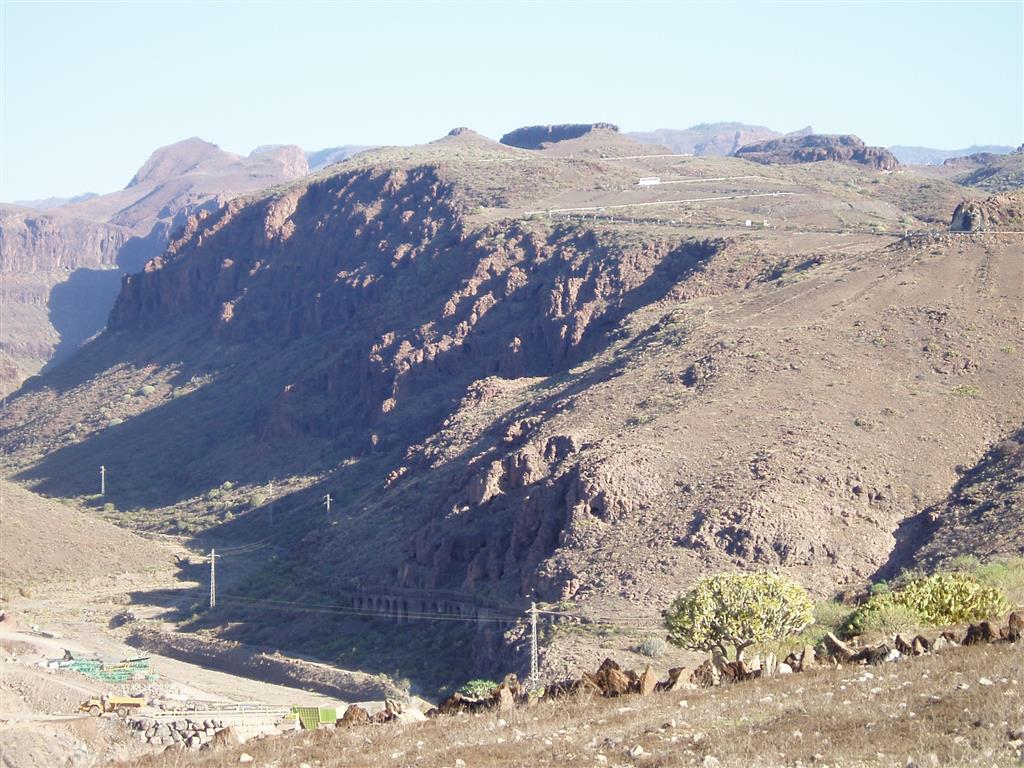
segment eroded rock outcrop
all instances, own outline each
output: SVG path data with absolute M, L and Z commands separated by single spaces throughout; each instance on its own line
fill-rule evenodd
M 950 224 L 950 231 L 975 232 L 990 230 L 1017 230 L 1024 229 L 1024 192 L 992 196 L 982 201 L 970 200 L 960 203 L 954 211 Z
M 853 135 L 835 135 L 811 134 L 784 137 L 742 146 L 735 153 L 737 157 L 764 164 L 785 164 L 827 161 L 850 162 L 885 171 L 894 170 L 899 164 L 895 157 L 885 148 L 868 146 L 859 138 Z
M 617 133 L 620 129 L 614 124 L 602 122 L 595 123 L 547 125 L 526 126 L 507 133 L 501 137 L 500 142 L 507 145 L 524 149 L 540 149 L 543 145 L 578 138 L 594 131 L 608 131 Z

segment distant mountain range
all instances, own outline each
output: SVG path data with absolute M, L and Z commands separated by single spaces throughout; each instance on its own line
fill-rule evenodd
M 889 149 L 902 164 L 913 165 L 940 165 L 948 159 L 983 153 L 996 154 L 1010 154 L 1015 147 L 1000 145 L 973 145 L 966 148 L 955 150 L 945 150 L 925 147 L 911 146 L 890 146 Z

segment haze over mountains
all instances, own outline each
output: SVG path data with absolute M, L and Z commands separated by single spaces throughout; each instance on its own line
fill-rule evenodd
M 71 220 L 95 241 L 88 264 L 119 265 L 130 236 L 170 242 L 123 282 L 105 332 L 21 390 L 0 417 L 0 447 L 17 480 L 48 496 L 90 497 L 99 463 L 109 468 L 108 498 L 120 520 L 157 530 L 272 542 L 281 559 L 268 562 L 252 584 L 260 594 L 287 595 L 314 588 L 341 601 L 360 591 L 417 596 L 440 590 L 466 599 L 570 601 L 582 612 L 656 616 L 678 589 L 701 573 L 728 567 L 780 569 L 821 595 L 861 583 L 890 564 L 899 525 L 950 495 L 959 465 L 972 466 L 1023 423 L 1020 242 L 1011 235 L 946 233 L 955 206 L 988 198 L 988 192 L 938 175 L 832 155 L 750 161 L 718 154 L 736 125 L 716 140 L 700 127 L 702 157 L 668 157 L 605 124 L 524 128 L 521 149 L 460 128 L 428 145 L 371 149 L 310 176 L 299 148 L 275 148 L 240 159 L 196 140 L 147 162 L 126 190 L 78 205 Z M 320 637 L 321 618 L 296 616 L 275 627 L 237 606 L 214 629 L 234 638 L 304 644 Z M 491 633 L 464 655 L 481 670 L 505 663 L 515 640 Z M 66 250 L 25 234 L 19 263 L 67 264 Z M 598 653 L 600 646 L 561 638 L 560 664 Z M 853 137 L 797 137 L 791 143 L 870 150 Z M 42 214 L 13 210 L 14 226 L 36 233 Z M 249 183 L 269 188 L 220 204 L 225 194 Z M 1024 547 L 1011 521 L 1002 550 Z M 350 655 L 343 625 L 331 650 Z M 990 205 L 1019 211 L 1017 193 Z

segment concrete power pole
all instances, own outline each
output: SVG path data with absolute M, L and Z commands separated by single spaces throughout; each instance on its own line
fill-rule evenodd
M 216 578 L 215 565 L 216 555 L 215 548 L 212 548 L 210 555 L 210 584 L 209 607 L 212 610 L 216 605 Z
M 100 493 L 101 497 L 105 495 L 105 466 L 101 464 L 100 469 L 100 482 L 101 486 Z
M 538 667 L 540 666 L 537 651 L 537 603 L 531 602 L 529 605 L 529 679 L 530 685 L 537 685 L 537 680 L 539 672 Z

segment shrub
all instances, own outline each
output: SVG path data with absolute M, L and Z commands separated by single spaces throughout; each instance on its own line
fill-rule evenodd
M 223 492 L 220 488 L 213 488 L 206 493 L 206 499 L 210 501 L 216 500 L 221 496 Z
M 265 504 L 267 500 L 267 496 L 261 493 L 253 493 L 250 497 L 249 501 L 250 507 L 257 508 Z
M 234 486 L 231 481 L 226 481 L 220 486 L 223 491 L 228 491 L 232 490 Z
M 633 648 L 633 652 L 652 658 L 657 658 L 662 656 L 668 651 L 668 644 L 663 638 L 655 636 L 647 638 Z
M 666 613 L 665 620 L 669 641 L 678 646 L 694 650 L 718 650 L 725 656 L 729 645 L 735 649 L 737 659 L 741 658 L 745 649 L 755 643 L 781 639 L 802 630 L 813 622 L 812 603 L 805 590 L 799 585 L 783 576 L 765 572 L 749 573 L 733 572 L 704 577 L 688 592 L 676 599 Z
M 940 626 L 978 620 L 1007 611 L 1009 606 L 999 587 L 982 583 L 972 575 L 964 573 L 938 573 L 931 576 L 913 579 L 895 591 L 876 594 L 850 616 L 843 628 L 843 635 L 851 636 L 875 629 L 886 630 L 889 626 L 903 622 L 912 622 L 916 615 L 919 625 Z
M 113 513 L 115 510 L 115 505 L 110 502 L 104 503 L 102 508 L 105 513 Z
M 849 637 L 865 634 L 879 634 L 887 636 L 910 632 L 925 626 L 927 622 L 921 613 L 911 608 L 886 601 L 878 601 L 875 605 L 862 607 L 849 615 L 839 630 L 842 636 Z
M 152 385 L 146 384 L 141 387 L 137 390 L 136 395 L 140 397 L 148 397 L 152 395 L 156 392 L 156 388 Z
M 489 695 L 494 688 L 497 687 L 498 683 L 485 679 L 474 679 L 467 682 L 460 687 L 457 692 L 465 696 L 476 698 L 481 698 Z

